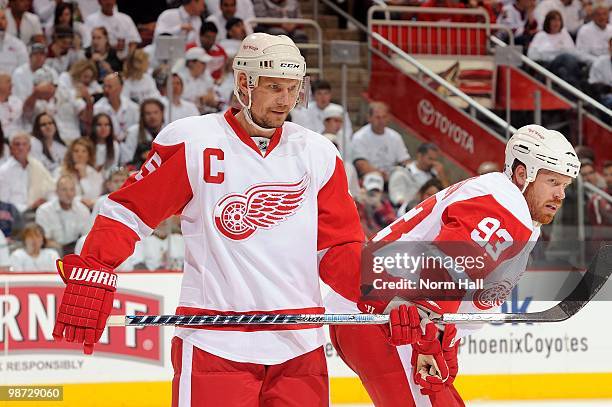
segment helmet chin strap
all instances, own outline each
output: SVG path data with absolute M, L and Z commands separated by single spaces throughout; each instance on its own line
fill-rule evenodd
M 252 117 L 250 110 L 252 103 L 252 99 L 251 90 L 252 89 L 248 88 L 248 105 L 244 104 L 241 97 L 238 95 L 236 95 L 239 102 L 243 109 L 245 117 L 248 123 L 252 126 L 258 131 L 265 133 L 268 133 L 276 128 L 266 128 L 261 126 L 256 123 Z

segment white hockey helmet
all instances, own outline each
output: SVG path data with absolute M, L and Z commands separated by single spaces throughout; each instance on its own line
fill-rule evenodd
M 234 93 L 237 99 L 244 109 L 246 118 L 255 128 L 264 131 L 269 130 L 261 127 L 254 122 L 250 112 L 252 101 L 251 91 L 257 86 L 260 76 L 294 79 L 299 80 L 300 95 L 292 108 L 305 99 L 305 94 L 303 86 L 306 69 L 306 64 L 304 58 L 295 44 L 290 38 L 284 35 L 272 35 L 265 33 L 255 33 L 248 36 L 243 40 L 233 61 L 234 79 Z M 245 73 L 247 77 L 248 88 L 247 95 L 240 95 L 239 80 L 241 71 Z M 246 105 L 241 96 L 246 96 L 248 101 Z
M 235 72 L 235 92 L 238 88 L 238 72 L 244 72 L 247 74 L 248 84 L 251 89 L 256 87 L 260 76 L 274 77 L 303 80 L 306 70 L 306 64 L 304 58 L 295 44 L 290 38 L 284 35 L 272 35 L 264 33 L 255 33 L 248 36 L 243 40 L 237 53 L 233 61 L 233 68 Z
M 527 176 L 523 192 L 529 183 L 535 181 L 539 169 L 544 169 L 575 178 L 579 174 L 580 162 L 571 143 L 558 131 L 550 130 L 538 125 L 528 125 L 519 128 L 508 141 L 506 146 L 504 171 L 507 176 L 511 177 L 515 160 L 519 160 L 526 166 Z

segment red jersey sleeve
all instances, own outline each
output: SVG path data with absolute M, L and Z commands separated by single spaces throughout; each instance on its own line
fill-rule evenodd
M 355 204 L 348 191 L 348 184 L 343 163 L 340 158 L 336 157 L 335 167 L 332 175 L 318 193 L 318 234 L 317 249 L 320 255 L 319 270 L 320 278 L 337 293 L 343 297 L 353 302 L 357 302 L 359 295 L 359 279 L 360 257 L 364 236 Z
M 156 226 L 171 215 L 180 213 L 193 196 L 188 176 L 185 155 L 185 142 L 169 145 L 154 143 L 147 159 L 138 173 L 132 175 L 120 189 L 111 194 L 103 205 L 85 242 L 81 255 L 86 258 L 91 257 L 114 269 L 133 253 L 135 243 L 152 232 Z

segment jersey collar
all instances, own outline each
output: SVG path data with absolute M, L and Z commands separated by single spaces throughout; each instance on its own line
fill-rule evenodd
M 279 144 L 282 132 L 282 127 L 275 130 L 272 136 L 266 152 L 262 155 L 262 153 L 254 141 L 241 126 L 234 116 L 241 111 L 239 109 L 229 108 L 224 115 L 227 122 L 241 141 L 257 153 L 258 155 L 265 157 L 269 156 L 273 149 Z

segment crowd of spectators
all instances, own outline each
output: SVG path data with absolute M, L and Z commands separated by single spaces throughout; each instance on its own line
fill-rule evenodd
M 116 0 L 0 0 L 0 270 L 50 270 L 55 259 L 66 253 L 79 252 L 103 200 L 144 163 L 154 139 L 166 124 L 184 117 L 223 111 L 234 105 L 232 60 L 242 39 L 254 30 L 288 35 L 298 42 L 307 41 L 306 33 L 300 24 L 248 24 L 251 20 L 262 17 L 299 18 L 301 14 L 298 0 L 179 0 L 174 8 L 160 9 L 155 23 L 137 26 L 138 16 L 121 12 Z M 425 199 L 449 185 L 447 172 L 441 163 L 439 146 L 426 142 L 410 153 L 399 133 L 389 127 L 389 109 L 384 103 L 372 102 L 368 110 L 368 122 L 354 132 L 349 113 L 333 101 L 331 83 L 321 80 L 313 82 L 310 106 L 293 110 L 290 119 L 327 137 L 339 148 L 365 233 L 370 237 Z M 529 55 L 547 64 L 562 60 L 568 79 L 590 67 L 589 82 L 605 103 L 610 98 L 612 45 L 608 13 L 599 3 L 588 7 L 579 0 L 543 0 L 537 5 L 530 0 L 494 4 L 487 1 L 431 1 L 421 5 L 463 7 L 483 7 L 502 23 L 514 24 L 515 35 L 530 35 Z M 139 243 L 134 254 L 121 266 L 121 270 L 173 268 L 181 265 L 183 244 L 176 218 L 159 225 L 154 234 Z M 185 39 L 185 55 L 172 65 L 158 59 L 158 38 L 177 34 Z M 595 224 L 610 224 L 610 208 L 608 202 L 589 195 L 589 218 Z M 606 163 L 596 180 L 598 186 L 611 191 L 612 167 Z M 598 166 L 584 160 L 583 172 L 586 180 Z M 482 172 L 499 170 L 494 163 L 483 163 Z M 576 57 L 582 52 L 589 57 Z

